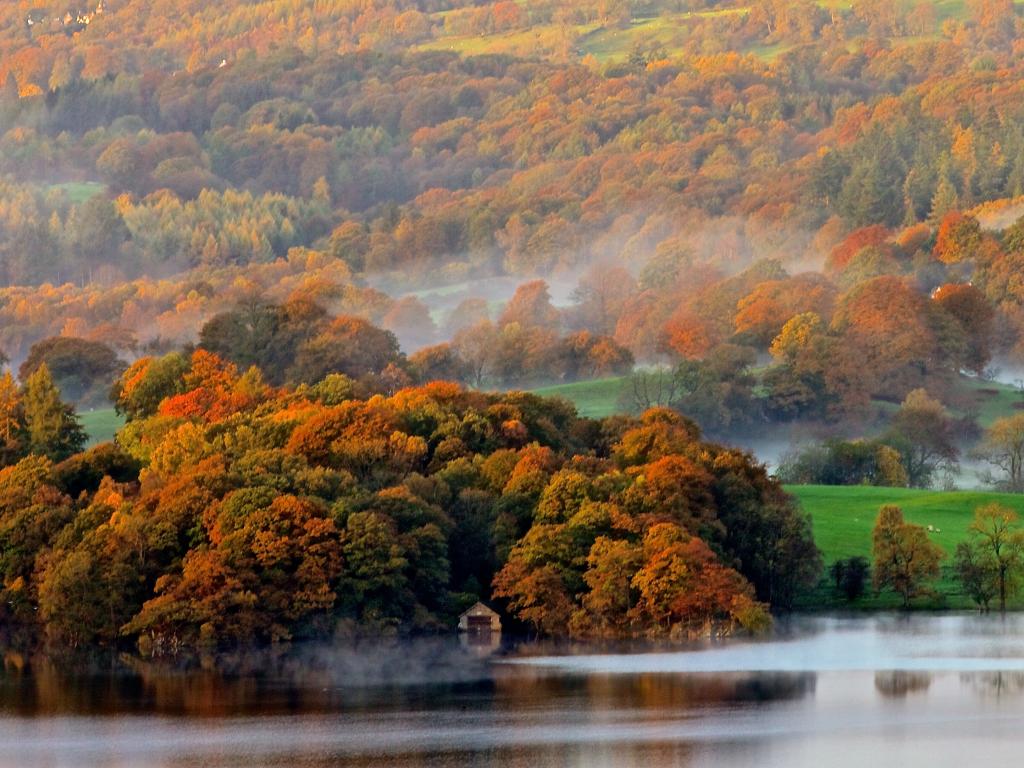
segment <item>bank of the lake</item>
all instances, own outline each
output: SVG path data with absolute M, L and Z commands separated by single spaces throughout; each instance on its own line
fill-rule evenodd
M 891 592 L 875 596 L 871 592 L 849 605 L 828 582 L 827 567 L 840 558 L 859 556 L 871 559 L 871 535 L 880 507 L 890 503 L 902 508 L 907 521 L 929 528 L 929 537 L 945 552 L 940 579 L 935 583 L 936 598 L 918 598 L 914 607 L 930 610 L 973 608 L 972 604 L 952 575 L 952 556 L 958 543 L 967 537 L 967 529 L 977 507 L 996 502 L 1014 510 L 1024 518 L 1024 495 L 976 491 L 940 491 L 864 486 L 787 486 L 786 490 L 797 498 L 812 519 L 815 543 L 822 551 L 826 572 L 818 589 L 802 596 L 799 608 L 815 610 L 828 609 L 881 610 L 899 608 L 900 598 Z M 1024 608 L 1024 596 L 1019 596 L 1010 606 L 1015 609 Z

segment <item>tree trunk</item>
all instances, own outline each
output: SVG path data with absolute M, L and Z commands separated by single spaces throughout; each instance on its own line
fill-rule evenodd
M 1005 614 L 1006 610 L 1006 567 L 1001 567 L 999 571 L 999 587 L 1000 609 L 1001 614 Z

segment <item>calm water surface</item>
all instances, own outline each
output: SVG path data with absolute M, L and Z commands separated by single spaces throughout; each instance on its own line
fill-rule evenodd
M 176 766 L 453 766 L 572 767 L 607 766 L 957 766 L 1017 764 L 1024 753 L 1024 615 L 1005 618 L 977 616 L 820 618 L 792 621 L 768 641 L 726 643 L 680 652 L 593 653 L 576 648 L 554 653 L 535 646 L 487 656 L 444 640 L 399 647 L 380 644 L 354 649 L 318 647 L 171 667 L 125 658 L 74 668 L 8 652 L 0 676 L 0 766 Z

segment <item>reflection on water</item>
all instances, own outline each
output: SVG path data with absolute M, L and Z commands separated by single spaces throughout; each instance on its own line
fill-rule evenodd
M 488 659 L 461 647 L 456 640 L 363 648 L 306 648 L 208 660 L 175 668 L 126 658 L 70 668 L 47 660 L 7 654 L 0 677 L 0 766 L 453 766 L 520 766 L 531 768 L 602 766 L 864 766 L 866 762 L 899 766 L 972 765 L 981 754 L 994 765 L 1016 761 L 1024 716 L 1024 617 L 943 617 L 816 618 L 788 624 L 771 641 L 726 643 L 685 652 L 596 654 L 575 647 L 559 654 L 530 646 Z
M 884 696 L 892 698 L 902 698 L 912 693 L 922 693 L 927 691 L 931 684 L 933 677 L 931 673 L 910 672 L 901 670 L 882 671 L 876 672 L 874 678 L 875 689 Z

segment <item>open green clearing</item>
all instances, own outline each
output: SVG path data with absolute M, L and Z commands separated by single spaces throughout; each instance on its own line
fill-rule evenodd
M 561 397 L 573 403 L 581 416 L 592 418 L 602 418 L 622 412 L 620 397 L 627 390 L 631 377 L 625 376 L 550 386 L 533 390 L 534 394 L 549 397 Z
M 78 205 L 85 202 L 96 195 L 104 192 L 106 188 L 104 184 L 97 182 L 65 182 L 48 186 L 47 190 L 57 191 L 65 193 L 72 204 Z
M 975 417 L 981 426 L 987 428 L 997 419 L 1009 416 L 1021 411 L 1024 406 L 1024 390 L 1008 385 L 974 379 L 964 379 L 965 388 L 973 394 L 975 402 L 973 408 Z
M 686 38 L 688 25 L 696 19 L 742 15 L 748 12 L 747 8 L 739 7 L 677 13 L 635 19 L 626 27 L 597 27 L 577 38 L 578 51 L 583 55 L 591 55 L 601 62 L 626 59 L 636 47 L 656 48 L 661 46 L 668 54 L 677 53 Z
M 871 535 L 879 508 L 886 504 L 895 504 L 903 510 L 906 519 L 910 522 L 935 529 L 928 536 L 945 551 L 941 577 L 936 586 L 938 596 L 934 599 L 920 599 L 917 604 L 924 608 L 970 608 L 973 604 L 960 590 L 951 573 L 952 554 L 960 541 L 964 540 L 975 510 L 982 505 L 997 502 L 1013 509 L 1024 517 L 1024 495 L 969 491 L 940 492 L 923 490 L 853 486 L 789 486 L 785 489 L 793 495 L 812 518 L 815 541 L 822 552 L 826 569 L 838 559 L 857 555 L 871 560 Z M 901 602 L 895 594 L 866 595 L 851 606 L 834 592 L 827 580 L 803 601 L 803 608 L 851 607 L 858 609 L 898 608 Z M 1015 607 L 1024 608 L 1024 595 L 1017 598 Z
M 79 414 L 80 420 L 88 436 L 88 447 L 112 440 L 115 434 L 124 424 L 124 418 L 118 414 L 113 408 L 84 411 Z
M 661 47 L 669 53 L 676 52 L 686 38 L 688 25 L 697 19 L 746 14 L 750 10 L 743 6 L 684 12 L 667 12 L 652 16 L 636 18 L 624 26 L 606 26 L 595 22 L 564 26 L 560 24 L 536 24 L 525 29 L 481 35 L 441 35 L 417 47 L 426 50 L 450 50 L 466 55 L 502 53 L 517 55 L 541 56 L 565 51 L 568 46 L 576 56 L 592 56 L 602 62 L 624 60 L 638 46 L 650 48 Z M 433 16 L 440 23 L 450 11 L 442 11 Z M 530 3 L 520 3 L 528 8 Z

